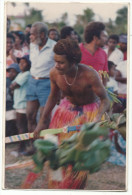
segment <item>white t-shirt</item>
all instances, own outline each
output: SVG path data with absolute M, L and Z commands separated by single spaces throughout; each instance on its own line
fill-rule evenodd
M 117 65 L 119 62 L 123 61 L 123 57 L 124 57 L 122 52 L 117 48 L 114 48 L 116 49 L 112 52 L 108 58 L 108 60 L 113 62 L 115 62 L 113 63 Z M 108 56 L 108 48 L 105 48 L 104 50 Z
M 108 81 L 106 86 L 107 86 L 108 89 L 112 92 L 118 91 L 118 86 L 117 82 L 114 77 L 109 77 L 109 81 Z
M 127 60 L 121 62 L 117 65 L 116 69 L 119 70 L 123 78 L 127 78 Z M 118 94 L 126 94 L 127 92 L 127 84 L 119 82 L 118 83 Z

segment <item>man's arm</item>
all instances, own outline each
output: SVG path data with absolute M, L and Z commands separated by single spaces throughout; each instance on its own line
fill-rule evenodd
M 123 77 L 122 76 L 120 71 L 118 70 L 116 70 L 116 75 L 115 80 L 122 83 L 126 84 L 127 82 L 127 78 Z
M 51 113 L 52 110 L 56 104 L 58 100 L 58 98 L 60 94 L 60 90 L 56 84 L 54 77 L 55 77 L 54 74 L 54 67 L 50 74 L 51 87 L 51 91 L 45 106 L 43 110 L 42 115 L 36 128 L 34 132 L 34 138 L 38 138 L 39 136 L 40 131 L 48 128 L 50 120 L 49 120 Z
M 14 89 L 20 88 L 20 85 L 17 83 L 15 82 L 11 84 L 10 87 L 11 90 L 16 90 Z
M 99 97 L 101 102 L 98 112 L 98 115 L 97 113 L 95 120 L 94 118 L 94 122 L 96 122 L 100 121 L 102 116 L 105 112 L 109 110 L 110 104 L 107 94 L 107 93 L 99 77 L 96 72 L 94 72 L 91 74 L 92 80 L 91 78 L 92 88 L 93 92 Z

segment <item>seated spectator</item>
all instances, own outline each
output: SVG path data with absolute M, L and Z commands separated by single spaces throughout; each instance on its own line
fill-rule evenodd
M 119 48 L 123 53 L 124 57 L 123 60 L 127 60 L 127 35 L 120 35 L 119 38 Z
M 110 35 L 108 39 L 108 47 L 103 50 L 106 52 L 106 53 L 108 57 L 108 60 L 114 62 L 116 64 L 117 64 L 122 61 L 123 61 L 123 54 L 117 47 L 116 49 L 119 39 L 118 35 L 114 34 L 112 35 Z
M 16 111 L 16 114 L 17 126 L 19 134 L 22 134 L 28 132 L 27 126 L 26 109 L 26 102 L 27 104 L 26 97 L 26 92 L 28 80 L 30 72 L 29 72 L 31 65 L 31 63 L 29 59 L 29 56 L 25 56 L 20 59 L 20 61 L 19 66 L 21 71 L 13 81 L 10 87 L 11 90 L 14 91 L 14 104 L 13 106 Z M 20 141 L 18 152 L 21 154 L 25 154 L 25 152 L 26 146 L 24 141 L 22 141 L 21 143 Z
M 48 33 L 48 37 L 53 40 L 57 42 L 59 39 L 59 32 L 54 28 L 50 28 L 52 29 L 49 29 Z
M 118 93 L 118 85 L 116 79 L 115 81 L 116 71 L 116 66 L 112 61 L 108 61 L 108 72 L 109 76 L 106 86 L 109 91 L 116 94 Z M 115 106 L 116 104 L 117 103 L 113 102 L 111 104 L 111 110 L 109 114 L 112 114 Z M 110 99 L 112 98 L 110 97 L 109 97 Z
M 117 94 L 118 88 L 117 81 L 115 80 L 116 72 L 116 66 L 112 61 L 108 61 L 108 68 L 109 72 L 108 70 L 109 78 L 107 82 L 106 87 L 112 92 Z
M 121 104 L 116 104 L 116 108 L 115 108 L 114 112 L 118 113 L 123 111 L 126 107 L 127 90 L 127 60 L 125 61 L 123 61 L 118 64 L 117 65 L 116 69 L 117 69 L 116 77 L 115 78 L 117 82 L 118 80 L 118 98 L 121 102 Z
M 13 96 L 10 91 L 10 87 L 11 83 L 15 78 L 20 71 L 19 66 L 20 65 L 13 63 L 15 64 L 12 64 L 6 69 L 8 73 L 8 77 L 6 79 L 6 130 L 5 135 L 7 136 L 11 136 L 17 134 L 16 119 L 16 113 L 14 109 L 13 108 Z
M 76 40 L 76 36 L 75 32 L 73 28 L 69 26 L 66 26 L 62 28 L 60 32 L 60 38 L 63 39 L 69 38 L 75 40 Z

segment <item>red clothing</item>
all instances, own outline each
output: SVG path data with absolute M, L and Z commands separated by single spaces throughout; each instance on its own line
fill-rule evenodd
M 124 59 L 124 61 L 127 60 L 127 51 L 125 51 L 124 53 L 123 51 L 124 57 L 123 61 Z
M 108 71 L 107 55 L 106 54 L 104 50 L 100 48 L 96 50 L 95 54 L 93 56 L 84 46 L 82 42 L 80 45 L 79 44 L 82 53 L 82 57 L 81 62 L 83 64 L 88 65 L 92 67 L 100 74 L 105 73 L 103 72 L 107 73 Z

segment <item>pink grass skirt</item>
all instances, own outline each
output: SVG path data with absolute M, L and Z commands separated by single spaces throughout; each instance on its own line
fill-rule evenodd
M 80 125 L 88 122 L 92 122 L 96 116 L 100 105 L 100 101 L 98 101 L 94 103 L 82 106 L 76 106 L 71 103 L 65 98 L 61 100 L 60 104 L 56 110 L 53 117 L 52 118 L 49 129 L 50 128 L 60 128 L 66 126 L 66 125 L 71 126 Z M 86 184 L 88 173 L 88 171 L 80 171 L 78 172 L 72 171 L 72 166 L 70 165 L 69 164 L 68 168 L 60 168 L 59 170 L 55 171 L 50 170 L 49 172 L 49 176 L 48 187 L 50 189 L 84 189 L 84 188 Z M 58 143 L 60 144 L 62 140 L 66 139 L 72 136 L 72 135 L 77 132 L 71 132 L 67 133 L 62 133 L 58 134 Z

